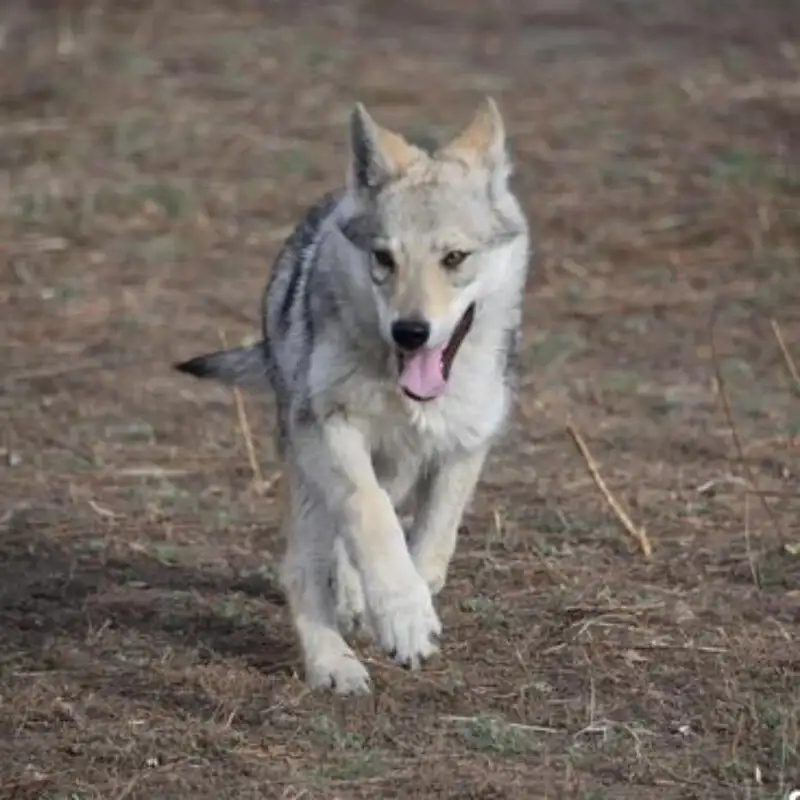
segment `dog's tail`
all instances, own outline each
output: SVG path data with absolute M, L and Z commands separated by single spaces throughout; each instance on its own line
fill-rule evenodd
M 240 386 L 256 390 L 269 388 L 272 361 L 269 345 L 265 339 L 254 344 L 232 348 L 198 356 L 173 365 L 176 370 L 203 379 L 211 379 L 230 386 Z

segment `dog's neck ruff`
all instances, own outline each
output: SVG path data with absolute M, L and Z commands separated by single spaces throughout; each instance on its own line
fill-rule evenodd
M 444 392 L 449 378 L 452 366 L 458 351 L 473 324 L 475 313 L 475 303 L 471 303 L 463 314 L 446 345 L 433 348 L 424 348 L 410 355 L 399 355 L 400 377 L 399 381 L 401 389 L 407 397 L 418 402 L 433 400 Z

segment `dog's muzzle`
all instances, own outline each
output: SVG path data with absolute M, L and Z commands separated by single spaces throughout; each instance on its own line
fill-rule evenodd
M 455 328 L 446 346 L 430 349 L 424 348 L 410 352 L 398 349 L 396 353 L 400 377 L 400 387 L 405 394 L 413 400 L 421 402 L 431 400 L 441 395 L 447 383 L 457 353 L 474 322 L 475 305 L 473 302 L 465 311 Z

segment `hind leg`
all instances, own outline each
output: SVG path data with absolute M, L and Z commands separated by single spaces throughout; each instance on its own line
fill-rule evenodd
M 335 599 L 330 583 L 330 575 L 335 562 L 335 533 L 330 520 L 323 507 L 295 476 L 290 481 L 285 520 L 287 548 L 282 570 L 282 579 L 294 626 L 298 634 L 304 662 L 306 683 L 312 688 L 331 688 L 338 693 L 368 693 L 370 689 L 370 675 L 344 640 L 337 626 Z

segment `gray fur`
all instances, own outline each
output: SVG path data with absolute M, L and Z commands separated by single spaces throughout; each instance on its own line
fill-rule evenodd
M 269 388 L 271 360 L 267 341 L 263 340 L 255 344 L 224 350 L 191 359 L 175 365 L 178 370 L 199 378 L 210 378 L 231 386 L 244 386 L 258 389 Z
M 528 225 L 510 189 L 502 123 L 494 103 L 486 104 L 464 137 L 437 149 L 420 149 L 388 134 L 358 105 L 352 114 L 349 186 L 325 195 L 308 210 L 277 256 L 262 302 L 264 340 L 258 345 L 202 356 L 178 366 L 183 372 L 259 388 L 268 380 L 277 402 L 279 443 L 289 489 L 288 542 L 283 578 L 311 684 L 346 691 L 368 691 L 369 676 L 341 635 L 359 618 L 385 650 L 413 667 L 437 649 L 434 639 L 441 627 L 431 599 L 444 583 L 461 517 L 477 483 L 486 455 L 504 428 L 512 404 L 524 287 L 528 269 Z M 428 315 L 432 331 L 431 347 L 444 347 L 469 304 L 476 308 L 473 324 L 456 356 L 443 394 L 421 404 L 400 392 L 397 353 L 390 334 L 392 320 L 409 313 Z M 462 265 L 450 272 L 441 266 L 443 255 L 453 249 L 470 253 Z M 392 248 L 395 264 L 388 272 L 372 258 L 375 248 Z M 412 516 L 404 529 L 399 520 L 404 512 Z

